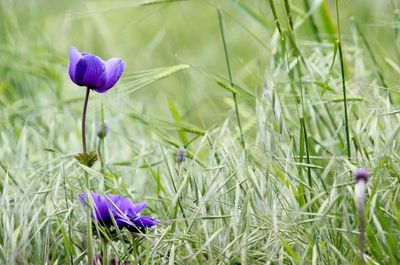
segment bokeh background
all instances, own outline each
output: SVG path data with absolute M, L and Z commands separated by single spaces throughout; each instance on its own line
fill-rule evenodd
M 0 62 L 0 94 L 2 115 L 18 115 L 19 119 L 11 119 L 12 124 L 6 123 L 7 117 L 3 117 L 3 128 L 10 130 L 19 130 L 27 120 L 34 121 L 39 113 L 50 112 L 56 118 L 60 110 L 71 107 L 75 110 L 81 108 L 79 98 L 83 97 L 84 91 L 70 82 L 67 73 L 69 47 L 76 46 L 79 50 L 97 54 L 103 58 L 120 57 L 126 61 L 126 70 L 118 86 L 105 95 L 93 95 L 90 105 L 91 113 L 99 113 L 100 103 L 106 104 L 106 119 L 114 120 L 130 111 L 126 103 L 152 118 L 171 120 L 168 99 L 173 102 L 185 122 L 207 129 L 219 124 L 233 113 L 231 95 L 216 84 L 214 75 L 228 79 L 223 48 L 220 34 L 216 7 L 220 7 L 224 12 L 227 42 L 234 82 L 257 96 L 264 86 L 267 78 L 273 75 L 275 64 L 278 34 L 267 1 L 252 0 L 246 1 L 42 1 L 25 1 L 1 1 L 0 32 L 1 51 Z M 345 50 L 347 42 L 363 42 L 356 32 L 356 23 L 367 39 L 381 68 L 385 71 L 386 82 L 394 85 L 398 75 L 388 60 L 398 60 L 398 11 L 395 1 L 342 1 L 341 6 L 341 20 Z M 298 24 L 296 34 L 302 50 L 306 52 L 322 47 L 317 40 L 324 40 L 328 51 L 336 35 L 333 1 L 295 1 L 293 14 L 304 17 Z M 151 80 L 158 72 L 142 80 L 139 75 L 145 71 L 187 63 L 193 67 L 169 75 L 165 79 L 137 88 L 138 84 Z M 79 134 L 76 113 L 72 112 L 62 116 L 63 122 L 72 134 Z M 239 99 L 244 108 L 252 112 L 255 101 L 253 97 L 244 97 Z M 305 2 L 307 2 L 318 30 L 318 38 L 314 33 L 313 26 L 306 11 Z M 289 84 L 288 76 L 273 77 L 276 84 Z M 284 5 L 277 2 L 278 16 L 285 18 Z M 282 29 L 288 29 L 287 20 L 281 19 Z M 356 56 L 357 50 L 350 48 L 345 51 Z M 369 74 L 375 69 L 365 69 Z M 98 116 L 89 120 L 95 121 Z

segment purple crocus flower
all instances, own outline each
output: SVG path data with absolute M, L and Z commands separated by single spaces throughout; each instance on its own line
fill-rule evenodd
M 148 205 L 144 202 L 135 204 L 129 199 L 119 195 L 109 194 L 105 196 L 90 192 L 93 203 L 93 209 L 91 213 L 92 218 L 98 221 L 102 225 L 108 227 L 113 226 L 113 218 L 120 229 L 125 228 L 124 227 L 133 232 L 137 232 L 139 228 L 152 227 L 160 222 L 148 216 L 141 216 L 140 213 Z M 80 200 L 85 206 L 89 205 L 89 201 L 87 199 L 87 194 L 84 193 L 78 196 Z
M 89 53 L 80 53 L 75 47 L 71 47 L 70 50 L 69 75 L 72 81 L 79 86 L 85 86 L 96 91 L 96 92 L 103 93 L 107 91 L 114 86 L 121 76 L 125 67 L 125 63 L 119 58 L 112 58 L 106 61 L 104 61 L 97 56 Z

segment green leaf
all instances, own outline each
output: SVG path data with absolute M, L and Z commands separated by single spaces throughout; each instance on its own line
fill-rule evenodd
M 91 151 L 87 153 L 78 153 L 75 157 L 80 163 L 88 167 L 92 167 L 93 165 L 97 160 L 98 159 L 96 151 Z
M 179 125 L 182 121 L 181 117 L 174 103 L 169 99 L 168 100 L 168 106 L 173 118 L 178 126 L 179 128 Z M 184 144 L 186 144 L 188 141 L 187 136 L 186 138 L 185 130 L 181 129 L 178 131 L 179 137 Z
M 228 84 L 221 80 L 215 79 L 215 81 L 219 86 L 228 91 L 232 93 L 237 94 L 239 95 L 240 93 L 234 88 Z

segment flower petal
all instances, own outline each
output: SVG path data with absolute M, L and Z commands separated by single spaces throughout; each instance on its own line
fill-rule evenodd
M 152 218 L 153 217 L 145 216 L 141 216 L 143 217 L 139 217 L 133 221 L 134 224 L 139 227 L 152 227 L 160 223 L 159 221 Z
M 134 204 L 134 205 L 132 209 L 137 213 L 141 212 L 143 209 L 147 207 L 147 203 L 145 202 L 140 202 L 142 203 Z
M 115 204 L 122 198 L 123 198 L 122 196 L 115 194 L 107 194 L 106 196 L 109 200 L 110 201 Z
M 129 199 L 121 196 L 119 195 L 110 194 L 106 196 L 112 201 L 114 205 L 113 206 L 112 204 L 113 208 L 117 207 L 118 209 L 113 209 L 118 212 L 122 212 L 124 213 L 128 211 L 134 207 L 134 206 L 133 202 Z
M 75 72 L 76 66 L 78 62 L 83 56 L 75 47 L 71 47 L 70 49 L 70 53 L 69 70 L 69 75 L 71 79 L 74 83 L 77 83 L 75 77 Z
M 93 89 L 97 92 L 102 93 L 103 93 L 113 87 L 120 78 L 125 68 L 125 64 L 121 59 L 117 58 L 112 58 L 105 62 L 105 68 L 106 82 L 104 86 Z
M 94 193 L 90 193 L 91 199 L 93 203 L 93 207 L 89 207 L 95 210 L 91 210 L 91 216 L 100 222 L 107 225 L 111 222 L 111 218 L 108 204 L 107 203 L 107 199 L 104 197 L 98 194 Z M 87 195 L 88 194 L 84 193 L 78 196 L 82 204 L 86 207 L 90 206 L 90 201 L 88 200 Z
M 134 224 L 129 218 L 127 215 L 119 213 L 114 213 L 114 218 L 118 227 L 121 228 L 125 227 L 134 226 Z
M 102 88 L 106 82 L 105 66 L 104 62 L 100 58 L 96 56 L 91 54 L 86 54 L 77 62 L 74 74 L 75 83 L 81 86 L 86 86 L 92 89 Z

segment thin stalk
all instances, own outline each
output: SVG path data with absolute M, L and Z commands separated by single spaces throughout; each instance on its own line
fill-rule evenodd
M 62 165 L 62 170 L 64 186 L 64 192 L 65 200 L 66 210 L 68 210 L 68 201 L 67 192 L 66 181 L 64 169 L 64 165 Z M 69 242 L 71 245 L 72 240 L 71 227 L 71 221 L 70 214 L 67 215 L 67 222 L 68 232 Z M 70 265 L 73 265 L 74 262 L 73 257 L 74 256 L 70 255 Z M 66 212 L 68 213 L 68 211 Z
M 319 31 L 316 23 L 314 19 L 313 14 L 310 13 L 310 17 L 309 17 L 311 25 L 313 31 L 317 41 L 320 42 L 321 42 L 321 37 L 319 35 Z M 310 5 L 308 1 L 309 0 L 304 0 L 305 8 L 306 6 L 306 11 L 309 12 L 310 10 Z
M 277 28 L 281 37 L 281 40 L 285 39 L 284 38 L 280 25 L 280 24 L 277 13 L 275 5 L 274 0 L 269 0 L 270 7 L 273 14 L 274 20 Z
M 362 264 L 365 264 L 364 254 L 365 252 L 365 228 L 364 211 L 364 207 L 363 205 L 358 209 L 359 215 L 359 240 L 360 256 Z
M 231 70 L 229 58 L 227 48 L 225 37 L 224 28 L 224 20 L 223 15 L 220 9 L 217 9 L 219 21 L 220 31 L 223 44 L 224 51 L 227 68 L 231 87 L 234 87 Z M 246 149 L 243 130 L 242 127 L 240 117 L 239 110 L 236 93 L 232 93 L 233 98 L 235 107 L 235 112 L 240 133 L 241 144 L 247 157 Z
M 91 221 L 90 210 L 88 206 L 86 210 L 87 228 L 87 248 L 88 264 L 93 264 L 94 256 L 94 251 L 92 237 L 92 225 Z M 88 102 L 90 93 L 90 89 L 91 88 L 87 87 L 84 102 L 82 118 L 82 138 L 83 154 L 87 153 L 86 138 L 86 117 Z M 87 190 L 86 192 L 88 199 L 90 195 L 90 180 L 88 175 L 86 171 L 84 173 L 86 182 L 86 186 Z
M 299 58 L 298 56 L 296 57 L 297 61 L 297 66 L 299 83 L 300 87 L 300 91 L 301 95 L 300 94 L 301 104 L 301 115 L 300 120 L 301 126 L 300 126 L 304 133 L 303 135 L 304 139 L 305 148 L 306 156 L 306 160 L 308 164 L 311 164 L 309 152 L 308 138 L 306 126 L 304 117 L 305 117 L 304 93 L 304 89 L 302 84 L 301 71 Z M 307 167 L 308 183 L 311 188 L 312 186 L 311 168 Z M 293 40 L 294 38 L 294 32 L 293 34 Z
M 358 23 L 354 22 L 354 23 L 356 27 L 357 31 L 361 37 L 362 40 L 367 49 L 368 53 L 370 56 L 372 61 L 375 66 L 376 72 L 380 81 L 381 84 L 385 89 L 390 103 L 392 104 L 393 102 L 390 92 L 390 91 L 383 75 L 383 74 L 380 69 L 379 66 L 378 62 L 374 54 L 373 50 L 368 41 L 366 37 L 362 31 Z
M 338 128 L 338 125 L 337 125 L 333 116 L 329 108 L 327 103 L 324 103 L 323 105 L 325 110 L 327 114 L 332 127 L 333 128 Z M 344 145 L 344 141 L 342 137 L 344 137 L 340 134 L 337 134 L 337 136 L 339 139 L 340 144 L 343 145 Z M 331 134 L 334 136 L 334 133 Z
M 300 94 L 301 92 L 300 102 L 299 102 L 294 82 L 295 76 L 294 78 L 293 70 L 290 69 L 290 65 L 289 54 L 286 48 L 285 39 L 282 34 L 281 40 L 282 46 L 286 60 L 286 62 L 288 70 L 289 77 L 291 81 L 291 87 L 296 97 L 296 107 L 300 122 L 300 126 L 299 147 L 300 145 L 299 152 L 299 162 L 301 163 L 303 162 L 304 154 L 304 135 L 303 124 L 302 120 L 304 116 L 303 113 L 303 109 L 302 105 L 303 99 L 303 91 L 301 79 L 299 83 L 301 88 Z M 299 165 L 298 167 L 300 180 L 303 180 L 303 167 Z M 305 202 L 307 202 L 307 198 L 304 192 L 304 186 L 299 189 L 302 191 Z M 300 78 L 301 76 L 300 71 L 298 71 L 298 74 Z M 276 7 L 270 6 L 272 10 Z M 301 110 L 299 110 L 299 109 L 299 104 L 301 108 Z M 295 143 L 294 138 L 293 139 L 293 143 Z M 273 0 L 269 2 L 271 3 L 272 2 L 273 4 Z M 295 45 L 295 43 L 291 42 L 291 43 Z M 296 63 L 299 63 L 298 59 Z M 306 148 L 307 150 L 307 145 Z
M 301 118 L 302 126 L 301 126 L 304 132 L 304 137 L 306 154 L 306 158 L 307 164 L 310 165 L 311 164 L 309 152 L 308 141 L 307 129 L 306 128 L 304 118 Z M 308 183 L 311 188 L 312 186 L 312 181 L 311 172 L 311 168 L 309 166 L 307 167 Z
M 393 17 L 392 20 L 392 26 L 394 34 L 393 36 L 394 40 L 394 45 L 395 51 L 398 61 L 400 61 L 400 53 L 398 45 L 398 43 L 399 29 L 395 26 L 400 20 L 400 10 L 392 3 L 394 11 Z
M 107 265 L 108 263 L 108 257 L 107 253 L 108 247 L 108 240 L 104 238 L 102 240 L 103 251 L 102 256 L 102 263 L 103 265 Z
M 176 194 L 178 190 L 174 180 L 173 174 L 171 170 L 166 156 L 164 150 L 163 151 L 163 156 L 167 166 L 170 179 L 173 186 L 174 192 Z M 187 219 L 186 221 L 186 216 L 183 209 L 181 202 L 181 198 L 179 196 L 177 199 L 177 203 L 180 210 L 184 219 L 186 226 L 188 226 Z M 173 231 L 175 229 L 176 223 L 174 223 L 173 227 Z M 174 212 L 174 218 L 176 218 L 177 213 L 176 211 L 176 215 Z M 177 169 L 176 171 L 179 176 L 179 172 Z M 180 167 L 182 166 L 181 164 Z
M 237 95 L 236 93 L 232 93 L 233 98 L 235 107 L 235 112 L 237 120 L 238 125 L 239 127 L 241 140 L 241 144 L 245 152 L 246 152 L 246 148 L 245 144 L 244 135 L 241 123 L 240 117 L 238 104 L 237 99 Z M 232 87 L 232 84 L 231 85 Z
M 86 139 L 86 116 L 88 103 L 90 91 L 90 89 L 88 86 L 87 88 L 84 103 L 83 109 L 82 120 L 82 139 L 83 153 L 85 153 L 87 152 Z
M 100 163 L 100 171 L 103 175 L 105 173 L 104 166 L 104 159 L 103 155 L 104 147 L 104 139 L 102 138 L 100 138 L 98 142 L 98 146 L 97 151 L 99 157 Z
M 182 216 L 187 227 L 189 226 L 187 222 L 186 216 L 181 203 L 181 198 L 178 198 L 177 202 L 181 212 Z M 179 164 L 179 169 L 180 170 L 176 169 L 176 173 L 177 173 L 179 179 L 181 178 L 182 168 L 183 165 L 181 164 Z M 172 175 L 171 174 L 171 179 L 173 186 L 175 194 L 178 190 L 173 179 Z
M 87 248 L 88 264 L 93 264 L 94 258 L 94 249 L 93 242 L 92 225 L 90 212 L 92 207 L 86 207 L 86 216 L 87 224 L 86 222 L 87 230 Z M 86 186 L 87 187 L 86 192 L 88 202 L 88 206 L 90 205 L 93 206 L 93 202 L 91 197 L 90 188 L 90 181 L 88 173 L 84 171 Z
M 98 148 L 98 154 L 100 162 L 101 170 L 101 172 L 104 176 L 105 170 L 105 164 L 104 157 L 105 151 L 104 147 L 105 131 L 104 112 L 103 105 L 101 105 L 101 137 L 99 137 Z M 102 180 L 101 188 L 104 188 L 104 177 Z
M 138 244 L 137 240 L 133 240 L 132 244 L 133 246 L 132 250 L 134 253 L 135 261 L 137 262 L 134 264 L 138 264 L 141 265 L 142 264 L 140 260 L 140 256 L 138 248 Z
M 207 139 L 210 145 L 210 149 L 213 150 L 215 149 L 213 144 L 211 140 L 209 135 L 207 133 Z M 218 166 L 220 163 L 220 159 L 217 151 L 216 150 L 214 156 Z
M 294 32 L 294 27 L 291 11 L 290 4 L 288 0 L 284 0 L 285 8 L 288 16 L 289 24 L 291 31 Z
M 348 119 L 347 100 L 346 85 L 345 81 L 344 62 L 342 49 L 341 40 L 340 22 L 339 13 L 339 7 L 338 0 L 336 0 L 336 10 L 337 18 L 338 36 L 337 43 L 338 43 L 340 62 L 341 68 L 342 82 L 344 109 L 345 124 L 345 128 L 347 147 L 347 153 L 348 159 L 351 159 L 350 135 Z
M 94 258 L 94 251 L 93 242 L 92 227 L 90 211 L 90 207 L 87 207 L 86 210 L 87 229 L 87 248 L 88 264 L 93 264 Z M 87 189 L 87 197 L 91 196 L 89 191 Z
M 289 0 L 284 0 L 286 13 L 289 21 L 290 29 L 290 34 L 292 42 L 291 43 L 295 51 L 295 57 L 297 62 L 296 65 L 300 89 L 300 113 L 299 117 L 300 121 L 300 128 L 303 132 L 301 134 L 304 140 L 305 149 L 306 155 L 306 160 L 308 164 L 311 164 L 309 152 L 308 138 L 307 133 L 305 121 L 306 111 L 305 113 L 304 96 L 304 89 L 302 81 L 302 76 L 300 63 L 300 59 L 301 55 L 296 43 L 296 39 L 295 36 L 292 15 Z M 307 174 L 308 178 L 309 186 L 312 187 L 312 180 L 311 171 L 310 167 L 307 167 Z M 295 76 L 291 75 L 292 82 L 292 86 L 294 86 L 293 81 L 294 83 L 294 77 Z M 301 160 L 303 159 L 301 154 Z M 300 138 L 300 143 L 302 140 Z M 288 66 L 289 68 L 289 63 Z

